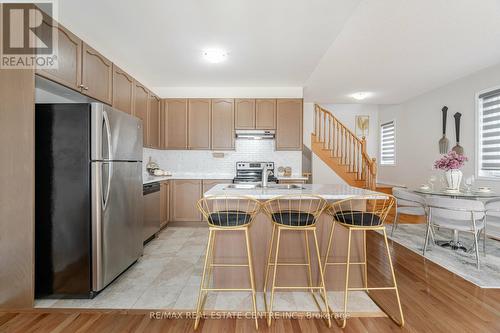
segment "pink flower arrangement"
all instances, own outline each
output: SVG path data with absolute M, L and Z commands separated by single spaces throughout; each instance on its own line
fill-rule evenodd
M 434 162 L 434 168 L 446 171 L 454 169 L 460 169 L 468 159 L 466 156 L 457 154 L 455 151 L 450 151 L 450 152 L 445 155 L 444 155 L 439 159 Z

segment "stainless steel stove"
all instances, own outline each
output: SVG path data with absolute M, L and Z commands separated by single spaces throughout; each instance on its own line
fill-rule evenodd
M 242 183 L 246 184 L 251 183 L 262 183 L 262 172 L 265 166 L 267 166 L 267 168 L 270 172 L 268 178 L 268 183 L 276 183 L 277 179 L 274 175 L 274 162 L 236 162 L 236 176 L 233 180 L 233 183 Z

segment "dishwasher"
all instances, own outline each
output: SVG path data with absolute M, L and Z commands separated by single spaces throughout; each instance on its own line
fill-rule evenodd
M 153 239 L 155 235 L 160 229 L 161 218 L 160 213 L 160 182 L 153 182 L 155 183 L 143 184 L 143 208 L 144 206 L 143 219 L 144 222 L 143 227 L 143 238 L 144 244 Z

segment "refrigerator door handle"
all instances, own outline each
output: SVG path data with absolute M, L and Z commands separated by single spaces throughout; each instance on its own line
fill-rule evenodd
M 107 146 L 108 156 L 103 159 L 109 160 L 113 160 L 113 156 L 111 138 L 111 132 L 109 119 L 108 115 L 106 111 L 103 111 L 103 128 L 107 129 L 106 130 L 107 143 L 108 147 Z
M 101 178 L 101 184 L 102 204 L 102 210 L 105 211 L 109 200 L 111 179 L 113 174 L 113 163 L 111 162 L 104 162 L 102 163 L 102 167 L 103 169 L 106 164 L 108 166 L 107 179 L 106 190 L 104 195 L 104 188 L 103 190 L 104 182 Z M 104 169 L 101 174 L 102 176 L 104 173 Z

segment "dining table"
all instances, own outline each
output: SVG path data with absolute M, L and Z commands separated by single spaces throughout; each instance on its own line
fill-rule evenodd
M 457 199 L 480 200 L 488 200 L 495 199 L 500 197 L 500 193 L 490 190 L 476 190 L 472 189 L 468 190 L 461 189 L 456 191 L 451 191 L 445 188 L 429 188 L 417 188 L 412 190 L 414 193 L 425 196 L 440 196 L 452 198 Z M 443 241 L 437 241 L 436 244 L 442 247 L 450 248 L 455 251 L 460 250 L 467 252 L 470 250 L 465 247 L 459 240 L 459 234 L 458 230 L 453 230 L 453 234 L 452 239 Z

